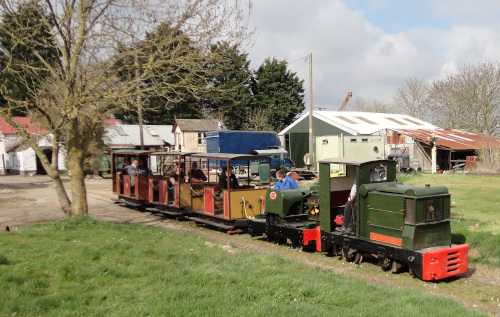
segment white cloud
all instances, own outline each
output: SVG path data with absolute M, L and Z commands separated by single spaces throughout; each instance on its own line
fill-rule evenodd
M 479 0 L 472 9 L 465 5 L 465 1 L 438 0 L 428 0 L 433 6 L 433 14 L 448 20 L 450 27 L 423 25 L 391 34 L 387 34 L 382 31 L 385 27 L 375 25 L 366 20 L 364 11 L 348 9 L 342 0 L 299 1 L 295 0 L 255 1 L 252 22 L 259 35 L 250 51 L 251 66 L 256 69 L 266 57 L 275 57 L 279 60 L 286 60 L 290 63 L 289 68 L 305 81 L 304 89 L 309 90 L 309 64 L 303 60 L 291 63 L 313 53 L 313 93 L 315 106 L 327 107 L 331 110 L 336 110 L 350 90 L 355 96 L 369 99 L 375 98 L 392 103 L 392 96 L 398 87 L 409 78 L 429 80 L 446 76 L 451 70 L 464 63 L 476 63 L 486 59 L 495 60 L 500 56 L 500 25 L 492 16 L 495 1 Z M 404 12 L 404 14 L 418 14 L 411 12 Z M 479 19 L 484 14 L 484 20 Z

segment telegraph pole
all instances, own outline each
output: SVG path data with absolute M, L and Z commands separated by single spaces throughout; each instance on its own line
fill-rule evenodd
M 140 139 L 140 146 L 141 150 L 144 150 L 144 142 L 143 129 L 142 110 L 140 86 L 140 81 L 138 81 L 137 86 L 137 96 L 138 116 L 139 131 Z M 137 81 L 140 77 L 139 66 L 138 60 L 138 57 L 136 55 L 135 62 L 136 66 L 135 75 Z
M 313 140 L 313 106 L 312 85 L 312 53 L 310 53 L 309 56 L 309 102 L 310 106 L 309 113 L 309 153 L 310 167 L 313 171 L 314 169 Z

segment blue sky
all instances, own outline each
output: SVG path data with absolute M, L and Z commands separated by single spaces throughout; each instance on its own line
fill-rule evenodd
M 433 11 L 431 3 L 424 1 L 398 1 L 384 0 L 380 1 L 361 0 L 357 1 L 345 1 L 346 6 L 350 9 L 354 10 L 358 10 L 364 13 L 366 20 L 373 24 L 379 26 L 385 33 L 397 33 L 404 30 L 408 30 L 414 28 L 418 28 L 424 25 L 437 28 L 445 28 L 449 27 L 449 20 L 441 17 Z
M 256 28 L 255 44 L 249 49 L 250 67 L 257 68 L 268 56 L 292 62 L 313 53 L 313 94 L 315 107 L 325 107 L 329 110 L 336 110 L 350 90 L 353 94 L 352 103 L 357 98 L 368 100 L 376 99 L 389 104 L 398 87 L 410 78 L 432 80 L 445 77 L 464 63 L 478 63 L 485 60 L 500 61 L 500 21 L 497 17 L 500 10 L 500 1 L 496 0 L 349 0 L 255 0 L 250 25 Z M 309 91 L 309 65 L 306 60 L 288 65 L 290 69 L 305 81 L 304 88 Z

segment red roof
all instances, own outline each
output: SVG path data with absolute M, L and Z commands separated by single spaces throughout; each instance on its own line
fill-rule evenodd
M 42 130 L 39 128 L 35 126 L 37 125 L 32 124 L 30 118 L 26 117 L 13 117 L 13 119 L 17 121 L 24 126 L 24 127 L 28 132 L 33 133 L 38 133 Z M 4 135 L 11 134 L 18 134 L 16 130 L 2 118 L 0 116 L 0 132 L 4 134 Z
M 485 147 L 494 148 L 500 148 L 500 138 L 475 132 L 464 130 L 443 130 L 439 129 L 433 130 L 416 130 L 394 129 L 400 133 L 406 135 L 423 142 L 430 143 L 433 134 L 435 134 L 437 146 L 457 150 L 472 150 Z
M 108 124 L 112 125 L 116 125 L 116 123 L 120 120 L 116 119 L 107 119 L 104 121 Z

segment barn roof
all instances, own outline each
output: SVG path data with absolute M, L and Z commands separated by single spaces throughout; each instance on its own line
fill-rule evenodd
M 472 150 L 485 147 L 492 148 L 500 148 L 500 138 L 475 132 L 464 130 L 446 130 L 440 129 L 432 130 L 416 129 L 418 130 L 398 129 L 391 129 L 397 132 L 423 142 L 430 142 L 434 134 L 436 138 L 436 142 L 437 146 L 456 150 Z
M 416 118 L 407 115 L 384 113 L 346 111 L 313 111 L 313 116 L 317 119 L 321 120 L 346 132 L 353 135 L 369 135 L 374 133 L 383 129 L 405 129 L 409 130 L 420 129 L 436 129 L 437 127 L 431 124 Z M 285 134 L 297 124 L 303 120 L 307 120 L 309 113 L 304 113 L 300 118 L 279 133 L 279 135 Z
M 114 125 L 110 125 L 106 127 L 106 135 L 104 139 L 107 145 L 113 147 L 132 147 L 140 145 L 140 130 L 139 125 L 127 125 L 118 124 Z M 171 125 L 143 125 L 143 131 L 144 145 L 155 146 L 163 146 L 166 142 L 170 144 L 174 144 L 174 136 L 171 131 L 172 127 Z

